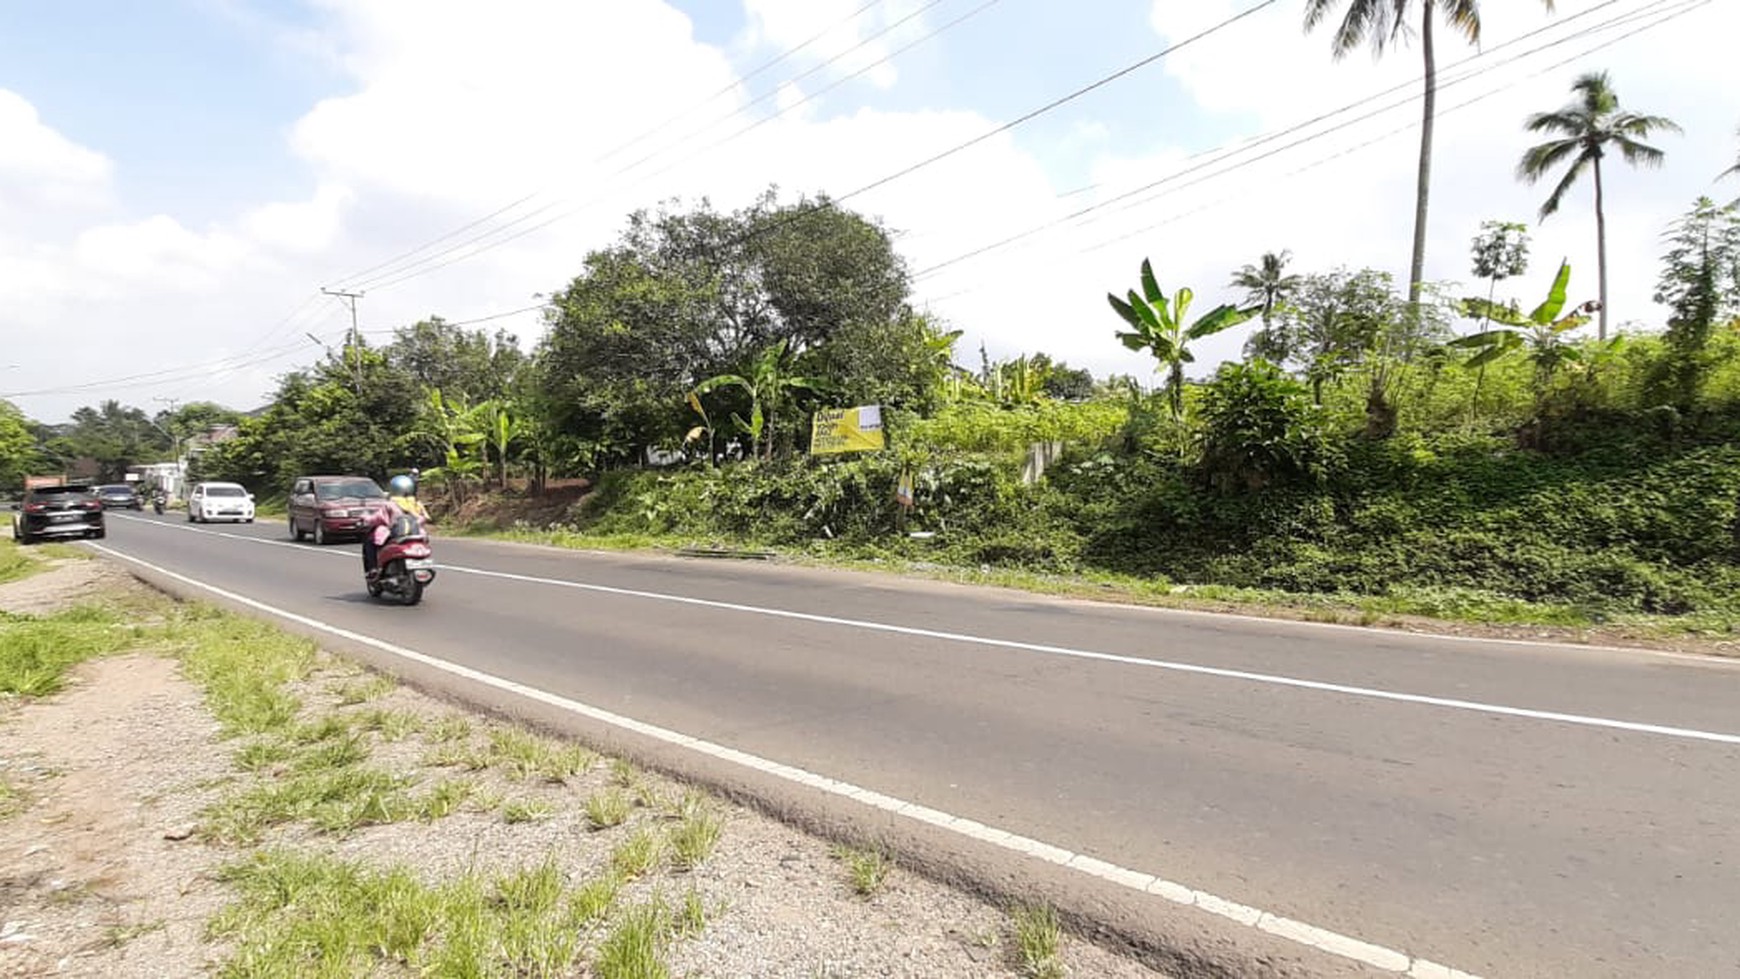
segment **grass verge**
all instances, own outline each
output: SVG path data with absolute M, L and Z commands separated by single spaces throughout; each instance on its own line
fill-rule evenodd
M 17 581 L 48 569 L 54 560 L 82 560 L 91 558 L 90 552 L 73 546 L 57 543 L 45 543 L 34 545 L 28 550 L 9 537 L 0 538 L 0 584 Z
M 275 847 L 227 864 L 219 877 L 237 890 L 238 898 L 209 924 L 208 937 L 232 943 L 237 950 L 222 974 L 252 976 L 361 975 L 399 969 L 442 976 L 559 975 L 568 973 L 580 958 L 588 928 L 609 906 L 599 907 L 596 888 L 570 887 L 552 855 L 539 863 L 490 876 L 474 870 L 432 885 L 405 865 L 377 866 Z

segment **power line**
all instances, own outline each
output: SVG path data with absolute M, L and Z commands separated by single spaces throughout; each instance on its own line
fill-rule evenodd
M 1059 217 L 921 269 L 913 275 L 916 282 L 947 268 L 1068 224 L 1086 225 L 1082 218 L 1250 151 L 1418 84 L 1416 80 L 1400 83 L 1294 125 L 1230 146 L 1226 144 L 1188 156 L 1183 162 L 1187 164 L 1209 155 L 1214 157 L 1173 172 L 1158 179 Z M 1417 102 L 1421 96 L 1417 94 L 1324 129 L 1173 189 L 1181 190 L 1240 169 L 1388 112 Z M 1648 7 L 1660 7 L 1670 0 L 1651 0 L 1645 8 L 1622 15 L 1529 50 L 1440 83 L 1440 91 L 1477 76 L 1483 71 L 1490 70 L 1647 15 Z M 1449 71 L 1464 67 L 1497 52 L 1621 2 L 1617 0 L 1607 0 L 1597 6 L 1522 35 L 1450 65 Z M 1164 195 L 1154 195 L 1117 210 L 1140 206 Z
M 546 227 L 614 195 L 614 191 L 602 193 L 551 219 L 448 261 L 437 261 L 460 250 L 504 232 L 546 213 L 564 202 L 561 198 L 551 201 L 498 227 L 483 232 L 396 269 L 383 271 L 371 278 L 361 278 L 362 272 L 343 281 L 353 285 L 383 288 L 469 258 Z M 606 180 L 622 176 L 647 161 L 671 150 L 686 146 L 688 141 L 741 114 L 778 94 L 781 87 L 797 82 L 838 62 L 912 20 L 945 0 L 929 0 L 924 5 L 842 52 L 783 82 L 747 103 L 655 151 L 607 175 Z M 879 59 L 852 76 L 889 62 L 898 54 L 949 29 L 967 18 L 959 17 L 889 55 Z M 767 118 L 778 118 L 797 106 L 784 106 Z M 623 149 L 619 147 L 592 161 L 596 165 Z M 399 256 L 405 258 L 431 247 L 435 241 Z M 366 271 L 373 272 L 398 263 L 400 259 L 394 259 Z M 668 171 L 668 167 L 643 178 L 632 186 Z M 687 154 L 676 165 L 692 162 L 693 154 Z M 714 148 L 742 135 L 738 133 L 715 144 Z M 426 268 L 417 268 L 428 263 L 435 263 Z M 453 238 L 456 233 L 451 233 L 443 238 Z M 1000 0 L 990 0 L 985 7 Z M 500 214 L 510 208 L 505 208 L 495 213 Z
M 1247 8 L 1189 37 L 1165 47 L 1158 51 L 965 141 L 837 197 L 833 197 L 807 210 L 801 209 L 786 217 L 743 233 L 727 244 L 734 245 L 793 223 L 819 211 L 836 207 L 843 202 L 887 185 L 1057 109 L 1186 47 L 1215 34 L 1275 3 L 1278 0 L 1261 0 Z
M 538 231 L 618 195 L 623 190 L 639 186 L 652 178 L 693 162 L 696 154 L 690 154 L 660 169 L 645 175 L 625 188 L 613 188 L 535 225 L 494 241 L 485 242 L 489 236 L 501 233 L 554 207 L 558 201 L 523 216 L 508 224 L 434 254 L 401 270 L 383 281 L 378 278 L 365 283 L 376 289 L 382 289 L 466 260 Z M 911 48 L 930 40 L 1001 1 L 987 0 L 978 6 L 947 22 L 830 86 L 829 90 L 893 59 Z M 807 99 L 782 107 L 772 115 L 707 147 L 708 152 L 740 137 L 761 124 L 784 115 L 804 103 Z M 440 261 L 436 260 L 468 246 L 483 243 L 471 251 Z M 633 164 L 609 176 L 620 176 L 632 168 Z M 683 145 L 681 139 L 665 149 Z M 713 128 L 709 125 L 698 132 Z
M 2 398 L 43 396 L 74 393 L 107 388 L 123 389 L 158 384 L 176 384 L 196 378 L 215 379 L 248 367 L 270 362 L 303 348 L 305 344 L 301 338 L 290 343 L 274 347 L 256 356 L 251 350 L 213 360 L 177 366 L 135 374 L 50 388 L 1 393 Z M 458 321 L 443 321 L 447 326 L 466 326 L 505 318 L 549 307 L 547 302 Z M 395 328 L 356 331 L 353 336 L 381 336 L 398 332 Z
M 1655 20 L 1592 46 L 1576 54 L 1518 78 L 1497 88 L 1451 106 L 1437 114 L 1441 117 L 1500 95 L 1525 81 L 1551 72 L 1683 16 L 1709 4 L 1713 0 L 1681 0 L 1676 5 L 1667 0 L 1657 0 L 1650 6 L 1664 9 L 1634 11 L 1609 22 L 1582 31 L 1578 36 L 1588 36 L 1622 22 L 1635 22 L 1660 13 Z M 1233 193 L 1184 211 L 1169 215 L 1166 219 L 1094 244 L 1075 248 L 1077 254 L 1099 251 L 1232 201 L 1248 199 L 1248 194 Z M 1271 179 L 1269 185 L 1292 178 L 1418 128 L 1421 122 L 1415 120 Z M 929 301 L 934 303 L 978 292 L 994 284 L 988 281 L 948 293 Z M 1192 183 L 1200 183 L 1219 175 L 1214 174 Z

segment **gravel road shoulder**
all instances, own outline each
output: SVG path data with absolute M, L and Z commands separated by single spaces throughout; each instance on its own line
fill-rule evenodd
M 14 614 L 0 628 L 21 628 L 94 602 L 125 609 L 140 643 L 76 665 L 60 693 L 0 703 L 0 975 L 197 976 L 226 965 L 240 974 L 272 974 L 266 966 L 313 966 L 311 937 L 351 974 L 438 973 L 474 939 L 488 969 L 548 975 L 738 977 L 1156 976 L 1152 969 L 1052 928 L 1036 909 L 1005 909 L 908 871 L 871 850 L 846 850 L 662 776 L 437 701 L 253 623 L 168 602 L 102 561 L 71 561 L 0 589 L 0 609 Z M 319 877 L 362 900 L 349 923 L 321 918 L 308 901 L 273 904 L 272 892 Z M 268 696 L 223 672 L 296 664 Z M 549 884 L 545 898 L 516 900 L 534 880 Z M 468 887 L 491 898 L 467 903 Z

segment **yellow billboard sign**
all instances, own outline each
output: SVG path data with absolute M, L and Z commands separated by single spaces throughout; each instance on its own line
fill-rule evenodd
M 810 453 L 814 455 L 882 450 L 885 445 L 880 406 L 872 405 L 840 409 L 825 409 L 816 411 L 813 417 Z

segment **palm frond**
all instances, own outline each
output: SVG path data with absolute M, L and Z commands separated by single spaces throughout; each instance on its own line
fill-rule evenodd
M 1478 0 L 1444 0 L 1444 13 L 1447 23 L 1470 43 L 1478 43 L 1481 37 L 1481 20 Z M 1548 0 L 1549 9 L 1552 3 Z
M 1573 162 L 1540 209 L 1539 214 L 1542 220 L 1554 213 L 1559 209 L 1565 196 L 1592 159 L 1589 155 L 1579 155 Z
M 1535 145 L 1526 150 L 1517 167 L 1517 176 L 1531 184 L 1536 183 L 1543 176 L 1555 169 L 1569 157 L 1583 148 L 1581 141 L 1574 138 L 1568 138 Z
M 1531 132 L 1545 132 L 1558 133 L 1573 137 L 1587 132 L 1592 124 L 1592 119 L 1573 106 L 1562 109 L 1550 112 L 1541 112 L 1532 114 L 1525 123 L 1525 130 Z
M 1658 148 L 1622 136 L 1614 138 L 1614 143 L 1618 146 L 1623 157 L 1629 164 L 1653 167 L 1660 167 L 1665 159 L 1665 153 Z

